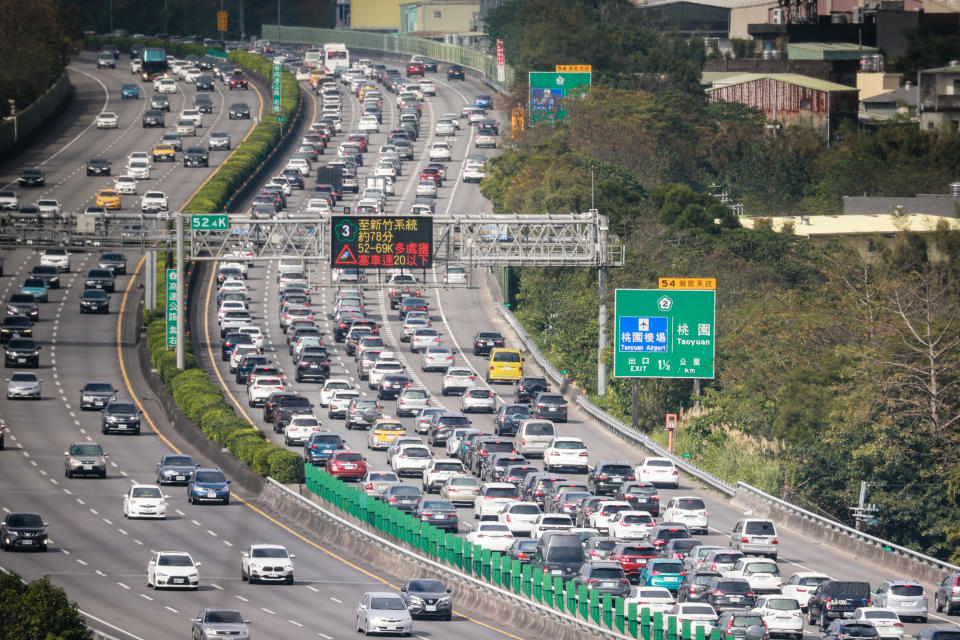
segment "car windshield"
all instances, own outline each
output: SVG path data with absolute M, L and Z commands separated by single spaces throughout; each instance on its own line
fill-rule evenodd
M 36 374 L 32 373 L 14 373 L 11 377 L 11 381 L 16 382 L 34 382 L 38 380 Z
M 667 561 L 663 562 L 658 562 L 651 566 L 661 573 L 681 573 L 684 571 L 684 567 L 682 563 L 678 561 Z
M 102 450 L 99 445 L 88 445 L 84 444 L 82 445 L 74 445 L 70 450 L 71 455 L 91 456 L 102 456 Z
M 84 290 L 83 297 L 90 299 L 105 299 L 108 297 L 106 292 L 102 290 L 96 289 L 89 290 Z
M 397 597 L 376 597 L 371 599 L 370 609 L 375 610 L 388 610 L 393 611 L 406 610 L 406 605 L 403 600 Z
M 918 597 L 923 596 L 923 588 L 919 585 L 893 585 L 890 589 L 891 594 L 899 596 Z
M 583 557 L 582 547 L 577 546 L 573 547 L 565 546 L 556 546 L 549 550 L 548 555 L 548 561 L 552 563 L 575 562 L 583 562 Z
M 252 552 L 251 556 L 257 558 L 285 558 L 289 557 L 285 549 L 268 547 L 266 548 L 254 548 Z
M 726 581 L 718 584 L 717 590 L 730 594 L 745 594 L 751 590 L 750 584 L 745 581 Z
M 877 609 L 879 610 L 869 610 L 864 612 L 864 617 L 868 619 L 875 619 L 894 620 L 898 621 L 899 619 L 898 615 L 893 611 Z M 775 608 L 770 605 L 769 604 L 770 608 Z
M 222 472 L 216 471 L 200 471 L 195 474 L 195 481 L 198 483 L 225 483 L 225 478 Z
M 110 404 L 108 408 L 110 412 L 123 413 L 136 413 L 137 409 L 132 403 L 115 403 Z
M 751 562 L 745 566 L 745 573 L 749 574 L 752 573 L 768 573 L 776 575 L 779 575 L 779 570 L 777 564 L 772 562 Z
M 358 453 L 347 453 L 338 455 L 336 459 L 341 462 L 345 462 L 352 463 L 359 462 L 363 460 L 362 456 Z
M 732 625 L 739 627 L 747 627 L 756 625 L 759 626 L 764 626 L 764 624 L 762 616 L 749 614 L 742 615 L 734 615 L 732 618 Z
M 425 580 L 411 580 L 408 584 L 408 591 L 415 592 L 421 592 L 436 593 L 445 591 L 443 583 L 438 580 Z
M 156 563 L 160 566 L 169 566 L 188 567 L 193 566 L 193 561 L 188 555 L 161 555 Z
M 525 427 L 525 431 L 527 435 L 552 435 L 555 431 L 552 423 L 540 422 L 528 422 Z
M 10 527 L 42 527 L 43 523 L 42 518 L 36 514 L 12 514 L 5 520 Z
M 571 525 L 572 523 L 569 516 L 561 516 L 555 515 L 553 516 L 544 516 L 541 520 L 541 524 L 554 525 Z
M 169 466 L 194 466 L 194 460 L 188 456 L 169 456 L 164 459 L 164 465 Z
M 423 510 L 446 511 L 455 512 L 455 508 L 452 502 L 445 500 L 432 500 L 430 501 L 425 501 L 422 506 Z
M 516 505 L 510 508 L 509 511 L 510 514 L 533 515 L 537 515 L 541 513 L 541 511 L 538 506 L 532 504 L 526 505 L 522 504 L 520 505 Z
M 331 444 L 336 445 L 340 444 L 340 437 L 335 434 L 330 434 L 328 435 L 314 435 L 311 441 L 312 444 Z
M 204 622 L 209 623 L 238 624 L 243 624 L 244 621 L 240 613 L 236 611 L 211 611 L 206 613 L 204 618 Z
M 398 486 L 391 487 L 389 491 L 391 495 L 410 495 L 417 496 L 421 495 L 421 490 L 414 486 L 404 485 L 396 485 Z
M 452 486 L 456 486 L 467 487 L 465 486 L 476 487 L 479 483 L 475 478 L 467 477 L 457 477 L 449 479 L 449 484 Z
M 649 523 L 653 521 L 651 516 L 645 515 L 628 515 L 623 517 L 621 521 L 628 524 L 645 524 Z M 676 548 L 678 547 L 674 547 L 675 550 L 680 550 Z
M 514 487 L 487 487 L 485 491 L 485 496 L 489 498 L 503 497 L 510 498 L 518 497 L 518 490 Z
M 162 495 L 158 487 L 136 487 L 132 489 L 132 497 L 137 498 L 162 498 Z
M 654 459 L 648 459 L 643 466 L 652 467 L 665 467 L 669 468 L 674 466 L 672 461 L 668 460 Z
M 668 598 L 672 600 L 673 598 L 669 591 L 666 591 L 662 589 L 638 589 L 637 596 L 646 599 L 655 599 Z

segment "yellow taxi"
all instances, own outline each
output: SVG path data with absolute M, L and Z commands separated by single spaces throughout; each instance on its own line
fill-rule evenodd
M 167 161 L 174 162 L 176 159 L 176 150 L 174 146 L 170 144 L 158 144 L 153 147 L 152 154 L 152 159 L 157 162 Z
M 95 205 L 110 210 L 118 210 L 122 208 L 122 197 L 115 189 L 109 188 L 104 188 L 97 192 L 95 198 Z
M 521 352 L 517 349 L 501 348 L 494 348 L 490 352 L 486 377 L 488 383 L 499 381 L 517 381 L 523 376 L 523 360 Z
M 316 89 L 321 83 L 327 80 L 328 76 L 324 71 L 314 71 L 310 73 L 309 81 L 310 85 Z
M 376 450 L 386 450 L 395 439 L 406 434 L 404 425 L 400 422 L 388 417 L 377 419 L 369 431 L 367 445 L 369 449 Z
M 366 92 L 369 91 L 376 91 L 376 87 L 370 84 L 366 84 L 359 88 L 358 93 L 358 99 L 362 101 Z

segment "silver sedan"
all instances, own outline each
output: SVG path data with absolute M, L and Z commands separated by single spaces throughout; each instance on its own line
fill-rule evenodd
M 495 395 L 489 388 L 481 386 L 475 386 L 465 390 L 461 398 L 461 410 L 463 413 L 474 412 L 484 412 L 493 413 L 496 409 L 496 399 Z
M 422 354 L 421 364 L 421 368 L 423 372 L 443 370 L 454 365 L 455 359 L 453 351 L 449 347 L 439 346 L 426 347 Z
M 18 372 L 13 374 L 8 380 L 7 399 L 11 399 L 30 398 L 39 400 L 41 397 L 41 379 L 33 372 Z
M 362 597 L 357 610 L 356 629 L 367 635 L 373 633 L 385 633 L 410 635 L 413 631 L 412 618 L 403 599 L 395 592 L 367 592 Z

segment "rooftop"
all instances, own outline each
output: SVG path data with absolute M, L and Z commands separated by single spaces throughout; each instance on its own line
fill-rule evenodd
M 852 214 L 848 215 L 796 216 L 771 217 L 774 231 L 782 231 L 784 224 L 793 224 L 795 235 L 806 237 L 819 237 L 837 235 L 891 234 L 907 230 L 918 232 L 933 232 L 940 221 L 945 221 L 954 229 L 960 230 L 960 220 L 951 216 L 937 216 L 925 214 L 908 214 L 895 218 L 890 214 Z M 744 217 L 739 220 L 744 227 L 753 228 L 758 218 Z
M 808 76 L 797 74 L 750 73 L 742 73 L 715 80 L 712 87 L 706 90 L 709 91 L 728 86 L 747 83 L 765 79 L 770 79 L 806 88 L 827 92 L 838 92 L 857 91 L 856 88 Z
M 805 43 L 790 43 L 787 47 L 788 59 L 793 60 L 809 59 L 820 60 L 859 60 L 861 56 L 881 53 L 879 48 L 844 42 L 809 42 Z

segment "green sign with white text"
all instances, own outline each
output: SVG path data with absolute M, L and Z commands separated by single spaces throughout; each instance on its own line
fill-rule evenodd
M 529 116 L 528 121 L 530 125 L 543 121 L 560 121 L 566 117 L 569 105 L 567 100 L 581 97 L 586 94 L 591 85 L 592 74 L 588 72 L 529 72 Z
M 276 114 L 280 113 L 281 109 L 281 88 L 282 66 L 278 63 L 273 64 L 272 77 L 272 112 Z
M 193 230 L 225 230 L 229 229 L 229 214 L 193 214 L 190 219 L 190 228 Z
M 179 286 L 178 275 L 176 269 L 167 269 L 166 288 L 166 344 L 169 348 L 177 346 L 177 293 Z
M 614 376 L 628 378 L 698 378 L 711 379 L 715 377 L 714 359 L 715 353 L 715 290 L 638 290 L 618 289 L 615 293 L 615 316 L 616 320 Z

